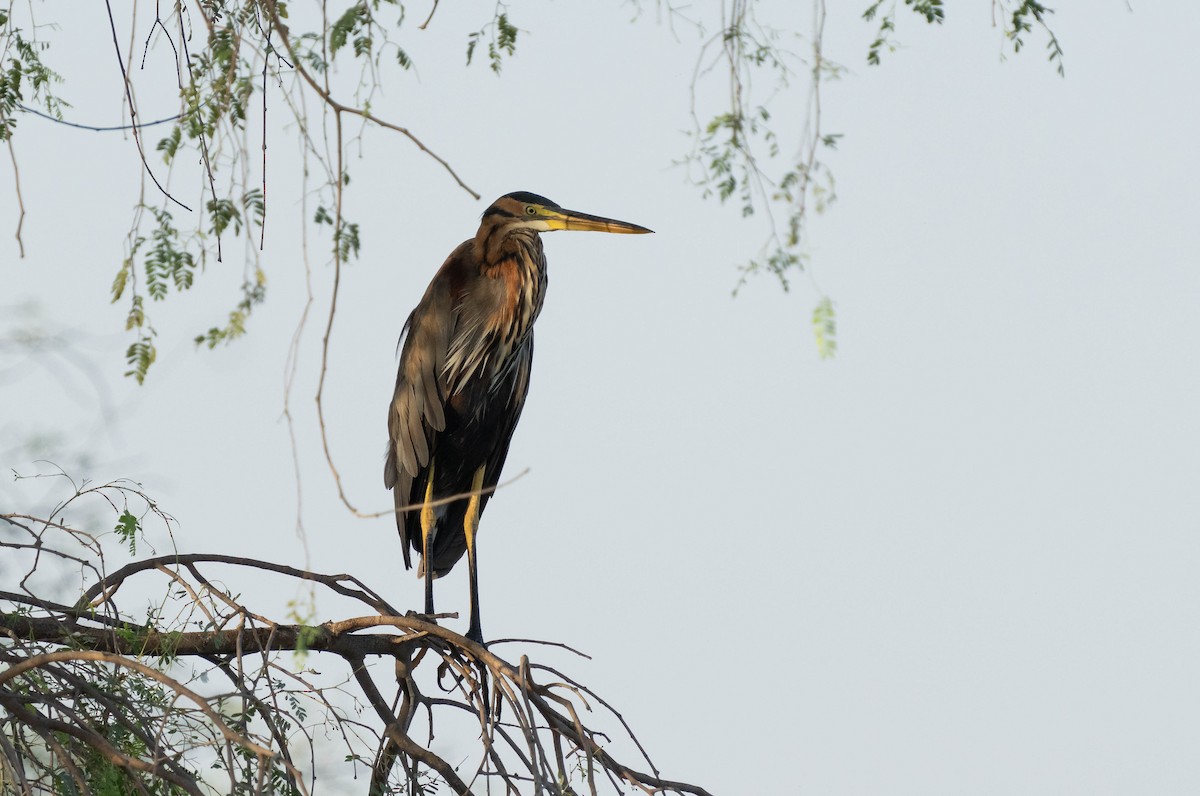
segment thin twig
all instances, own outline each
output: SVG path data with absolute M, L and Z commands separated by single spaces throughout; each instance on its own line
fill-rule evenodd
M 19 213 L 15 234 L 19 249 L 19 256 L 22 260 L 25 255 L 22 236 L 23 223 L 26 212 L 23 202 L 18 163 L 16 158 L 11 135 L 7 140 L 8 149 L 12 163 L 15 189 Z
M 269 758 L 276 756 L 273 752 L 232 731 L 200 695 L 156 669 L 121 655 L 92 650 L 50 652 L 33 656 L 13 664 L 0 673 L 0 686 L 25 672 L 54 662 L 65 661 L 93 661 L 106 663 L 130 669 L 169 688 L 195 704 L 214 724 L 226 739 L 241 746 L 258 755 Z
M 432 6 L 428 16 L 422 24 L 418 26 L 418 30 L 425 30 L 431 21 L 437 10 L 439 0 L 433 0 Z
M 67 121 L 24 105 L 17 102 L 17 107 L 25 112 L 48 120 L 52 122 L 70 127 L 92 131 L 101 132 L 126 131 L 137 129 L 142 129 L 166 123 L 175 121 L 181 118 L 180 114 L 149 122 L 127 125 L 105 126 L 97 126 Z
M 373 115 L 370 111 L 346 105 L 338 101 L 304 68 L 301 60 L 294 51 L 288 27 L 282 21 L 279 15 L 276 0 L 264 0 L 276 28 L 279 32 L 298 73 L 335 113 L 347 113 L 361 117 L 381 127 L 395 131 L 407 138 L 421 151 L 432 158 L 446 170 L 460 187 L 477 200 L 482 196 L 466 184 L 448 162 L 431 150 L 408 129 L 386 121 Z
M 263 57 L 262 78 L 263 82 L 262 93 L 262 167 L 261 183 L 263 210 L 260 225 L 260 251 L 265 250 L 265 225 L 268 207 L 267 198 L 267 79 L 269 56 L 271 49 L 270 41 L 273 28 L 269 21 L 265 36 L 265 42 L 266 52 Z M 258 9 L 256 6 L 255 12 L 257 20 Z
M 136 119 L 137 114 L 136 105 L 133 99 L 131 86 L 124 60 L 122 56 L 111 5 L 111 0 L 105 0 L 112 35 L 112 39 L 122 76 L 124 89 L 132 123 L 130 129 L 133 135 L 138 152 L 145 171 L 151 178 L 155 185 L 165 197 L 189 212 L 191 208 L 181 202 L 166 190 L 155 175 L 146 158 Z
M 328 370 L 329 354 L 329 345 L 336 315 L 341 276 L 345 225 L 343 213 L 343 194 L 345 181 L 343 175 L 343 132 L 341 111 L 335 108 L 334 117 L 336 137 L 335 202 L 334 225 L 334 271 L 329 302 L 328 318 L 322 340 L 321 359 L 315 400 L 318 423 L 324 455 L 335 482 L 339 497 L 350 512 L 360 518 L 365 516 L 348 499 L 338 470 L 333 460 L 329 444 L 329 439 L 324 417 L 323 400 L 325 382 Z

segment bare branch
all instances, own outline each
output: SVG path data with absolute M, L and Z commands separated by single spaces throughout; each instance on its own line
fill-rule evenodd
M 114 48 L 120 68 L 131 120 L 131 130 L 146 174 L 150 176 L 155 185 L 165 197 L 182 208 L 191 212 L 191 208 L 179 201 L 161 184 L 151 168 L 146 158 L 137 122 L 137 108 L 133 98 L 132 88 L 121 52 L 110 0 L 105 0 Z
M 446 170 L 460 187 L 477 200 L 482 197 L 466 184 L 448 162 L 431 150 L 408 129 L 375 116 L 368 110 L 344 104 L 333 98 L 328 89 L 315 79 L 303 65 L 302 61 L 294 50 L 289 28 L 280 17 L 276 0 L 262 0 L 270 16 L 273 26 L 278 30 L 297 71 L 306 82 L 336 114 L 347 113 L 358 116 L 379 126 L 399 133 L 410 140 L 418 149 L 432 158 Z
M 23 222 L 26 214 L 22 195 L 18 163 L 16 158 L 11 136 L 6 141 L 13 168 L 14 185 L 18 208 L 18 218 L 14 237 L 18 244 L 19 256 L 22 260 L 25 256 L 22 234 Z
M 181 118 L 179 114 L 153 121 L 126 125 L 100 126 L 79 123 L 57 118 L 53 116 L 22 104 L 18 104 L 19 108 L 25 112 L 42 118 L 54 123 L 69 127 L 99 132 L 129 131 L 135 129 L 143 129 L 175 121 Z
M 367 759 L 363 745 L 376 748 L 370 792 L 385 793 L 400 776 L 412 791 L 443 782 L 460 795 L 499 786 L 516 795 L 532 784 L 535 791 L 553 793 L 597 792 L 606 779 L 616 793 L 629 786 L 646 793 L 670 792 L 706 796 L 704 789 L 662 778 L 619 713 L 587 687 L 552 668 L 521 659 L 517 665 L 422 615 L 401 615 L 354 577 L 307 572 L 274 563 L 223 555 L 195 554 L 157 557 L 131 563 L 99 578 L 70 606 L 7 590 L 0 596 L 0 664 L 9 666 L 0 676 L 0 706 L 16 720 L 0 750 L 9 769 L 31 766 L 26 781 L 51 775 L 21 744 L 69 739 L 63 750 L 87 782 L 90 755 L 99 754 L 109 764 L 129 773 L 139 791 L 149 792 L 137 777 L 159 778 L 191 793 L 197 759 L 214 754 L 234 784 L 278 776 L 302 793 L 305 784 L 292 745 L 298 738 L 312 747 L 318 738 L 303 721 L 309 711 L 298 700 L 313 702 L 347 748 L 347 760 Z M 372 607 L 377 613 L 305 625 L 258 616 L 230 594 L 218 590 L 204 569 L 226 566 L 235 577 L 273 573 L 310 583 Z M 349 664 L 347 680 L 327 686 L 281 667 L 275 660 L 287 654 L 336 656 Z M 143 593 L 156 577 L 167 596 L 146 622 L 113 613 L 113 597 L 134 579 Z M 435 726 L 460 727 L 465 717 L 478 728 L 473 762 L 450 763 L 432 748 Z M 612 754 L 610 735 L 583 722 L 596 705 L 605 709 L 653 770 L 649 775 L 623 764 Z M 233 692 L 204 695 L 178 677 L 184 660 L 217 668 Z M 369 670 L 372 660 L 390 659 L 399 689 L 395 704 L 390 706 Z M 369 706 L 376 730 L 347 714 L 325 692 L 330 690 Z M 429 741 L 417 742 L 409 728 L 422 708 L 429 714 Z M 172 600 L 183 612 L 169 624 L 160 619 Z M 426 695 L 417 678 L 430 678 L 443 695 Z M 535 671 L 552 672 L 557 682 L 535 683 Z M 130 672 L 125 679 L 114 679 L 113 666 Z M 164 695 L 143 701 L 151 686 Z
M 129 564 L 106 577 L 86 590 L 80 600 L 80 605 L 92 605 L 100 594 L 110 594 L 132 575 L 161 565 L 199 563 L 221 563 L 260 569 L 303 580 L 317 582 L 341 595 L 354 598 L 386 614 L 393 615 L 397 613 L 390 605 L 355 577 L 347 574 L 329 575 L 310 572 L 279 564 L 243 557 L 214 554 L 181 554 L 147 559 Z M 344 586 L 344 582 L 352 583 L 360 588 L 351 589 Z

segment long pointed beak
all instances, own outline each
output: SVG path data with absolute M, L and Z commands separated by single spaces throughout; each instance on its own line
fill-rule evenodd
M 544 219 L 552 230 L 597 231 L 622 234 L 640 234 L 653 233 L 650 229 L 634 224 L 617 220 L 564 209 L 552 210 Z

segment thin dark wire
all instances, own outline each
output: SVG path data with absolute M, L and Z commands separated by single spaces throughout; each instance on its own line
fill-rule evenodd
M 152 122 L 129 125 L 102 127 L 81 124 L 63 120 L 24 105 L 17 102 L 17 107 L 26 112 L 49 120 L 53 122 L 77 128 L 101 132 L 116 131 L 145 128 L 177 120 L 182 116 L 179 114 Z

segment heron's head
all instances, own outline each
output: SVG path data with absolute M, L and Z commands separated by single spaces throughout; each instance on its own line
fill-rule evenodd
M 485 235 L 489 232 L 500 229 L 506 232 L 525 229 L 541 232 L 560 230 L 598 231 L 625 234 L 645 234 L 653 231 L 638 225 L 565 209 L 546 198 L 529 192 L 522 191 L 507 194 L 496 200 L 483 214 L 480 232 Z

